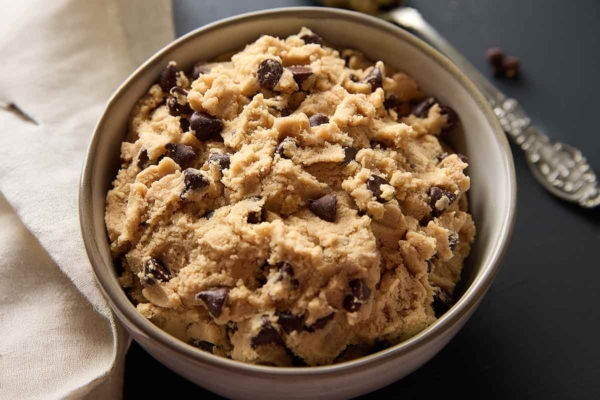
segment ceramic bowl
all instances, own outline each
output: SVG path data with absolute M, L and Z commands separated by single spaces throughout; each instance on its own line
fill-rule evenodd
M 428 45 L 398 27 L 373 17 L 347 11 L 325 8 L 285 8 L 252 13 L 227 19 L 202 27 L 177 40 L 158 52 L 129 77 L 113 95 L 97 125 L 85 160 L 80 189 L 80 221 L 87 252 L 100 286 L 118 318 L 134 338 L 159 361 L 191 381 L 221 395 L 234 398 L 290 399 L 305 398 L 344 398 L 356 396 L 384 386 L 407 375 L 432 358 L 463 326 L 485 295 L 497 272 L 511 235 L 515 213 L 516 184 L 512 157 L 508 143 L 494 114 L 474 85 L 454 64 Z M 468 156 L 470 163 L 471 188 L 469 192 L 470 208 L 477 226 L 477 237 L 463 274 L 463 292 L 455 306 L 428 328 L 409 340 L 371 355 L 345 363 L 322 367 L 288 368 L 250 365 L 212 355 L 176 339 L 154 325 L 139 313 L 120 287 L 110 254 L 104 219 L 105 198 L 119 167 L 120 145 L 125 136 L 129 114 L 135 103 L 155 81 L 169 60 L 175 60 L 183 70 L 198 60 L 210 60 L 223 53 L 241 48 L 264 34 L 283 37 L 296 33 L 305 25 L 339 48 L 346 47 L 359 49 L 372 60 L 380 60 L 409 74 L 417 80 L 426 93 L 433 95 L 456 110 L 461 119 L 462 130 L 453 144 L 459 152 Z

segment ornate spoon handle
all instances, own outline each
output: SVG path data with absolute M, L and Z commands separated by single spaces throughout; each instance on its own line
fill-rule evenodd
M 417 10 L 409 7 L 401 7 L 381 16 L 417 33 L 436 47 L 456 64 L 479 88 L 492 107 L 507 135 L 525 152 L 528 164 L 536 180 L 551 193 L 562 199 L 576 203 L 585 208 L 592 208 L 600 205 L 600 191 L 596 176 L 580 150 L 559 142 L 552 141 L 532 124 L 530 119 L 516 100 L 508 98 L 493 85 L 465 58 L 444 38 L 430 25 L 425 21 Z

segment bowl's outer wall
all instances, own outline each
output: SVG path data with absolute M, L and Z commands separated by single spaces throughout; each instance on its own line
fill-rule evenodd
M 270 397 L 303 398 L 308 396 L 345 397 L 359 395 L 387 384 L 406 375 L 427 361 L 449 341 L 466 321 L 480 301 L 492 280 L 509 238 L 514 220 L 515 180 L 510 149 L 497 123 L 483 99 L 454 67 L 413 38 L 391 26 L 369 17 L 337 10 L 311 9 L 289 9 L 256 13 L 216 23 L 185 36 L 158 54 L 133 74 L 112 99 L 99 123 L 89 150 L 81 185 L 80 202 L 81 223 L 85 243 L 101 287 L 119 318 L 149 353 L 183 376 L 220 394 L 230 397 Z M 298 32 L 303 25 L 311 28 L 337 47 L 349 47 L 361 50 L 372 60 L 381 60 L 408 73 L 417 80 L 425 91 L 453 107 L 461 118 L 463 133 L 454 141 L 459 151 L 469 156 L 472 187 L 469 193 L 472 213 L 478 228 L 477 238 L 470 257 L 465 278 L 470 286 L 456 306 L 431 327 L 407 342 L 342 369 L 330 369 L 322 374 L 282 372 L 220 360 L 192 349 L 156 328 L 136 311 L 116 282 L 116 274 L 112 264 L 104 223 L 105 197 L 120 165 L 119 157 L 120 145 L 125 136 L 130 109 L 155 81 L 168 61 L 176 60 L 181 68 L 189 67 L 199 60 L 209 60 L 227 51 L 237 49 L 265 34 L 283 37 Z

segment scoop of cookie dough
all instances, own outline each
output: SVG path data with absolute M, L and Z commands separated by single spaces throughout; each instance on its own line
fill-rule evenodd
M 200 62 L 187 71 L 172 61 L 132 111 L 128 134 L 121 148 L 121 168 L 108 194 L 105 218 L 113 259 L 123 270 L 120 282 L 140 312 L 163 330 L 207 352 L 245 362 L 269 365 L 323 365 L 351 359 L 378 348 L 405 340 L 427 327 L 452 304 L 453 293 L 476 232 L 465 195 L 471 183 L 464 171 L 468 161 L 443 143 L 460 119 L 452 109 L 425 95 L 411 77 L 380 62 L 373 63 L 356 50 L 333 50 L 315 33 L 303 28 L 299 34 L 283 39 L 264 36 L 224 62 Z

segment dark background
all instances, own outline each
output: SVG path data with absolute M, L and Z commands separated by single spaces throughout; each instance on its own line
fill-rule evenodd
M 430 362 L 406 378 L 365 397 L 416 398 L 467 396 L 492 399 L 519 398 L 600 399 L 600 285 L 600 210 L 585 211 L 552 198 L 534 180 L 519 149 L 513 146 L 518 182 L 518 208 L 516 226 L 510 247 L 496 280 L 481 305 L 462 331 Z M 600 21 L 600 0 L 413 0 L 409 2 L 476 66 L 490 78 L 491 74 L 485 56 L 486 48 L 497 46 L 522 60 L 522 77 L 517 81 L 495 80 L 495 84 L 508 95 L 519 100 L 537 126 L 553 138 L 566 142 L 583 150 L 596 172 L 600 174 L 600 131 L 597 120 L 600 116 L 598 96 L 600 89 Z M 127 355 L 124 398 L 154 397 L 184 394 L 188 398 L 220 398 L 187 381 L 165 368 L 134 343 Z M 310 0 L 173 0 L 176 34 L 180 36 L 207 23 L 241 13 L 274 7 L 314 5 Z

